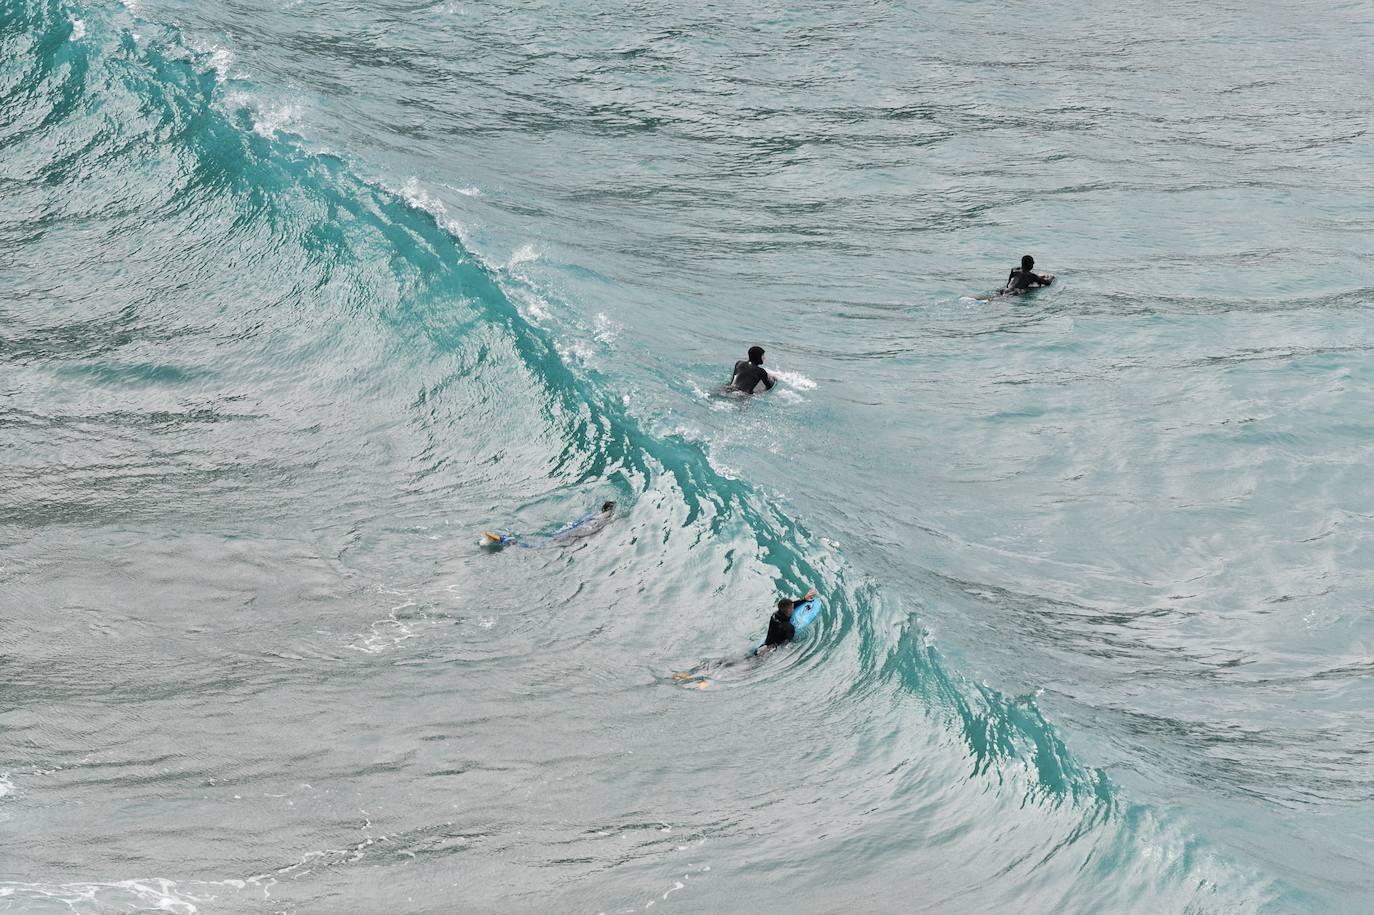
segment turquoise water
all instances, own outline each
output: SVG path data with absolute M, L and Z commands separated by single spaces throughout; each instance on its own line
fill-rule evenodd
M 1374 618 L 1374 496 L 1370 493 L 1374 173 L 1374 7 L 1023 5 L 581 6 L 572 4 L 68 3 L 7 1 L 0 20 L 0 683 L 0 912 L 702 911 L 1363 912 L 1374 908 Z M 811 584 L 827 596 L 827 614 L 798 646 L 741 664 L 776 598 Z M 540 549 L 481 550 L 481 530 L 549 533 L 611 498 L 618 518 L 592 538 Z M 784 385 L 746 404 L 712 395 L 748 344 L 761 343 Z M 980 302 L 1026 251 L 1060 281 L 1027 300 Z M 711 687 L 686 689 L 675 671 L 698 671 Z

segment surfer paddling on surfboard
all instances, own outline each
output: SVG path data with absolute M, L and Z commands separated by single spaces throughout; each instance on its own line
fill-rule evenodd
M 793 620 L 795 609 L 811 601 L 818 594 L 813 587 L 801 599 L 780 599 L 777 605 L 777 609 L 770 618 L 767 633 L 758 651 L 774 648 L 790 641 L 797 635 Z
M 485 546 L 501 546 L 512 545 L 532 548 L 533 547 L 563 544 L 584 538 L 601 531 L 612 518 L 616 503 L 612 501 L 606 501 L 599 511 L 587 514 L 564 526 L 547 537 L 524 540 L 510 534 L 489 531 L 483 533 Z
M 735 364 L 730 382 L 725 391 L 749 394 L 758 393 L 771 389 L 776 382 L 776 378 L 763 369 L 765 350 L 759 346 L 751 346 L 747 352 L 748 359 L 739 361 Z
M 671 680 L 684 688 L 701 689 L 710 688 L 713 682 L 706 674 L 729 668 L 748 658 L 766 654 L 798 637 L 817 618 L 824 606 L 815 588 L 811 588 L 802 598 L 779 600 L 776 611 L 770 616 L 767 635 L 742 659 L 703 663 L 692 670 L 672 673 Z
M 1051 285 L 1054 279 L 1052 274 L 1033 273 L 1034 260 L 1031 255 L 1024 255 L 1021 260 L 1021 267 L 1011 269 L 1006 285 L 998 294 L 1007 295 L 1019 295 L 1029 291 Z

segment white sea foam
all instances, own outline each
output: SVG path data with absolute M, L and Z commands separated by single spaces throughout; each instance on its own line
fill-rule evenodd
M 397 647 L 401 642 L 415 637 L 415 631 L 404 622 L 390 617 L 370 623 L 370 633 L 359 636 L 359 640 L 347 646 L 350 649 L 370 654 L 380 653 Z
M 541 258 L 542 254 L 533 244 L 522 245 L 513 252 L 504 264 L 498 264 L 482 255 L 469 236 L 464 226 L 450 217 L 443 202 L 427 190 L 415 176 L 411 176 L 398 192 L 409 205 L 430 214 L 439 225 L 459 240 L 465 250 L 477 258 L 490 270 L 510 274 L 515 267 Z M 536 324 L 542 324 L 550 318 L 553 309 L 549 302 L 532 289 L 520 284 L 501 283 L 503 290 L 525 319 Z M 460 194 L 476 189 L 457 189 Z
M 6 908 L 17 906 L 20 911 L 40 905 L 58 903 L 75 912 L 106 911 L 144 911 L 153 910 L 181 915 L 196 915 L 197 905 L 215 897 L 193 896 L 179 889 L 174 881 L 154 877 L 153 879 L 106 882 L 53 884 L 18 882 L 0 882 L 0 905 Z
M 526 244 L 517 249 L 508 260 L 505 267 L 509 269 L 524 263 L 536 260 L 541 257 L 541 252 L 532 245 Z
M 223 100 L 225 105 L 232 110 L 237 110 L 242 109 L 247 110 L 251 113 L 256 108 L 256 100 L 248 93 L 240 90 L 232 89 L 224 94 Z
M 414 208 L 429 213 L 443 229 L 458 239 L 467 250 L 475 256 L 480 257 L 471 242 L 465 227 L 448 215 L 447 209 L 441 200 L 429 192 L 420 182 L 416 176 L 410 176 L 398 192 L 407 203 Z M 493 265 L 483 259 L 484 262 L 490 269 Z
M 232 110 L 246 111 L 252 120 L 254 132 L 268 138 L 274 137 L 278 131 L 292 127 L 301 118 L 302 108 L 298 102 L 287 102 L 273 106 L 266 105 L 251 93 L 238 89 L 230 89 L 225 93 L 224 104 Z
M 552 306 L 544 299 L 529 288 L 504 288 L 509 298 L 525 318 L 533 323 L 541 324 L 549 319 Z
M 482 190 L 475 186 L 470 186 L 460 187 L 448 184 L 443 186 L 462 195 L 472 197 L 482 196 Z
M 602 312 L 595 314 L 593 325 L 593 333 L 596 340 L 606 346 L 612 346 L 622 329 L 621 325 Z
M 15 793 L 15 787 L 9 777 L 8 773 L 0 776 L 0 799 Z
M 392 608 L 387 617 L 371 622 L 368 632 L 359 634 L 357 639 L 348 645 L 349 649 L 369 654 L 376 654 L 395 649 L 404 641 L 417 637 L 419 629 L 427 620 L 397 619 L 396 612 L 415 605 L 414 601 L 406 601 Z
M 817 387 L 816 382 L 806 376 L 796 372 L 775 369 L 771 369 L 770 373 L 793 389 L 800 390 L 811 390 Z
M 373 836 L 368 832 L 373 825 L 364 812 L 365 822 L 360 828 L 365 834 L 365 838 L 360 842 L 341 848 L 330 848 L 303 854 L 297 863 L 278 868 L 269 874 L 262 874 L 248 879 L 247 883 L 258 885 L 272 885 L 278 882 L 276 877 L 297 877 L 344 864 L 354 863 L 366 857 L 370 848 L 375 844 L 389 841 L 389 837 L 385 835 Z
M 560 355 L 566 360 L 573 359 L 584 365 L 590 365 L 595 354 L 591 346 L 583 341 L 575 341 L 569 344 L 556 343 L 555 346 Z
M 693 380 L 689 382 L 690 386 L 695 397 L 706 402 L 711 410 L 718 412 L 732 409 L 735 405 L 735 392 L 727 392 L 727 396 L 714 396 L 714 393 L 719 393 L 719 389 L 715 392 L 706 390 Z M 744 394 L 738 394 L 739 398 L 743 398 Z
M 411 206 L 429 213 L 437 218 L 447 216 L 446 209 L 441 201 L 429 193 L 427 189 L 421 184 L 416 176 L 410 176 L 400 190 L 400 194 L 406 201 Z
M 273 136 L 279 131 L 293 126 L 299 121 L 302 111 L 300 104 L 295 102 L 289 102 L 270 108 L 257 108 L 254 120 L 254 130 L 261 135 L 269 137 Z
M 225 48 L 215 47 L 210 54 L 210 66 L 226 77 L 230 75 L 230 67 L 234 61 L 234 54 Z
M 72 31 L 70 37 L 70 41 L 78 41 L 86 35 L 86 28 L 84 21 L 74 16 L 69 16 L 69 21 L 72 26 Z
M 191 50 L 205 57 L 209 68 L 215 70 L 221 78 L 233 78 L 237 75 L 230 71 L 236 57 L 231 51 L 215 44 L 191 41 L 187 43 Z

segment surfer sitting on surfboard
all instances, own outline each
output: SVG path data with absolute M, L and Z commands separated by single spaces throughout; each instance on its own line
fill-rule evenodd
M 1024 292 L 1050 285 L 1054 278 L 1052 274 L 1041 274 L 1033 272 L 1034 260 L 1031 255 L 1024 255 L 1021 260 L 1021 265 L 1019 269 L 1013 268 L 1010 272 L 1006 285 L 1000 292 L 1007 295 L 1018 295 Z
M 748 359 L 737 362 L 734 367 L 731 381 L 726 389 L 749 394 L 757 393 L 771 389 L 777 380 L 762 368 L 765 350 L 759 346 L 751 346 L 748 351 Z
M 795 629 L 792 623 L 792 615 L 795 607 L 805 603 L 816 596 L 817 592 L 813 587 L 802 599 L 779 599 L 776 612 L 770 617 L 767 634 L 761 648 L 775 647 L 790 641 L 795 637 Z

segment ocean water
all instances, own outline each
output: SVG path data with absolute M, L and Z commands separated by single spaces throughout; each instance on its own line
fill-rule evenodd
M 0 20 L 0 912 L 1366 912 L 1374 910 L 1374 418 L 1374 62 L 1374 4 L 894 4 L 388 3 L 3 0 Z M 747 661 L 774 600 L 811 584 L 828 599 L 821 621 L 799 644 Z M 594 536 L 530 549 L 483 550 L 482 530 L 544 535 L 612 498 L 617 517 Z M 758 342 L 783 384 L 748 402 L 716 395 L 732 364 Z M 1026 299 L 986 299 L 1025 252 L 1059 280 Z

